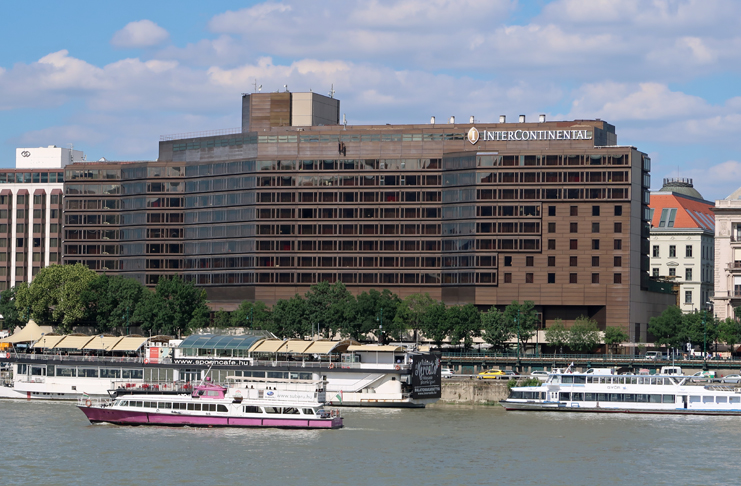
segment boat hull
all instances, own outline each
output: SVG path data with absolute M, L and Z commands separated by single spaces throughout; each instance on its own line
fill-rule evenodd
M 503 400 L 499 403 L 508 411 L 531 411 L 554 412 L 587 413 L 607 413 L 644 414 L 697 415 L 712 415 L 735 416 L 741 415 L 741 410 L 713 410 L 691 409 L 637 409 L 615 408 L 591 407 L 571 407 L 561 403 L 534 403 L 512 402 Z
M 134 411 L 126 411 L 107 408 L 79 406 L 80 410 L 84 413 L 91 423 L 109 423 L 119 425 L 148 425 L 171 426 L 222 427 L 282 428 L 295 429 L 337 429 L 343 427 L 343 419 L 339 417 L 332 417 L 325 419 L 305 419 L 269 418 L 233 417 L 205 415 L 192 415 L 169 413 L 158 413 Z

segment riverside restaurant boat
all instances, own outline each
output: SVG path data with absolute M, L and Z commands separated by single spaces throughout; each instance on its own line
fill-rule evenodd
M 545 383 L 532 387 L 513 387 L 508 398 L 499 402 L 507 411 L 550 411 L 616 413 L 682 414 L 709 415 L 741 415 L 741 387 L 711 383 L 706 380 L 693 377 L 672 375 L 603 375 L 572 373 L 550 374 Z
M 206 370 L 213 366 L 211 377 L 217 382 L 225 382 L 227 375 L 271 379 L 327 379 L 327 400 L 331 406 L 390 407 L 423 407 L 438 400 L 441 396 L 440 357 L 425 351 L 398 345 L 364 345 L 351 340 L 336 341 L 320 340 L 280 340 L 271 336 L 247 334 L 233 335 L 195 334 L 179 340 L 164 336 L 145 337 L 125 336 L 46 335 L 31 321 L 24 329 L 4 340 L 15 346 L 11 352 L 0 352 L 0 363 L 9 362 L 12 376 L 0 388 L 0 398 L 76 400 L 85 395 L 95 398 L 107 398 L 109 389 L 121 386 L 128 388 L 172 390 L 187 383 L 198 383 L 204 378 Z
M 255 381 L 245 382 L 236 377 L 227 387 L 204 381 L 190 390 L 163 391 L 159 390 L 133 391 L 120 389 L 110 391 L 113 398 L 107 399 L 80 398 L 78 406 L 91 423 L 107 423 L 122 425 L 196 426 L 203 427 L 265 427 L 315 429 L 337 429 L 343 427 L 343 419 L 338 410 L 327 410 L 323 408 L 326 395 L 326 381 Z

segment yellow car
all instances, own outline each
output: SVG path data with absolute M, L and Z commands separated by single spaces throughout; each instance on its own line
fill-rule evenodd
M 496 369 L 484 371 L 478 373 L 477 378 L 480 379 L 499 379 L 504 377 L 508 375 L 504 371 Z

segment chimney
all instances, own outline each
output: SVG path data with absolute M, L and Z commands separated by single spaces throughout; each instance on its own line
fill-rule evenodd
M 430 124 L 434 125 L 435 123 L 435 116 L 431 116 L 430 123 Z
M 539 121 L 540 123 L 544 123 L 546 120 L 546 115 L 544 114 L 540 114 L 539 117 Z
M 500 115 L 499 119 L 499 123 L 506 123 L 506 115 Z
M 455 116 L 451 116 L 449 119 L 449 123 L 451 124 L 455 124 Z
M 521 123 L 525 123 L 526 119 L 525 115 L 519 115 L 519 122 Z

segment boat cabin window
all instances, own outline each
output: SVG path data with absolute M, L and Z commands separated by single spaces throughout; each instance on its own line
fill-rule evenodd
M 244 413 L 262 413 L 260 407 L 248 405 L 242 407 Z
M 187 406 L 187 404 L 185 403 L 173 403 L 173 407 L 172 408 L 176 410 L 186 410 Z
M 299 414 L 299 410 L 297 408 L 289 407 L 285 407 L 283 410 L 283 414 Z
M 77 375 L 77 371 L 75 367 L 71 367 L 57 366 L 56 369 L 56 376 L 59 377 L 76 377 Z
M 98 376 L 98 369 L 96 368 L 78 368 L 78 377 L 90 377 L 97 378 Z
M 675 395 L 663 395 L 662 394 L 663 398 L 662 402 L 665 403 L 674 403 L 675 401 Z
M 716 399 L 716 403 L 727 403 L 727 397 L 725 396 L 717 396 Z
M 218 403 L 216 412 L 228 412 L 228 410 L 226 406 Z
M 122 372 L 122 378 L 125 379 L 143 379 L 143 370 L 141 369 L 135 369 L 131 370 L 123 369 Z
M 701 397 L 699 396 L 690 396 L 690 403 L 700 403 L 701 399 Z
M 703 403 L 713 403 L 714 399 L 714 397 L 712 396 L 703 396 Z
M 45 367 L 35 366 L 31 366 L 31 375 L 34 376 L 46 376 L 46 369 Z
M 265 413 L 272 414 L 277 414 L 281 413 L 281 411 L 280 407 L 264 407 L 264 409 Z
M 160 403 L 158 408 L 165 409 L 171 409 L 172 407 L 172 403 L 164 402 Z
M 572 394 L 571 400 L 574 401 L 584 401 L 584 394 L 582 393 L 572 393 L 571 396 Z
M 141 407 L 143 406 L 143 402 L 141 401 L 132 401 L 128 403 L 130 403 L 130 406 L 135 407 Z
M 730 399 L 730 403 L 733 404 L 737 404 L 741 403 L 741 397 L 735 396 L 731 396 Z
M 314 415 L 315 413 L 313 409 L 309 408 L 303 408 L 302 411 L 303 414 L 306 415 Z
M 100 368 L 100 377 L 103 378 L 120 378 L 121 376 L 121 369 Z

